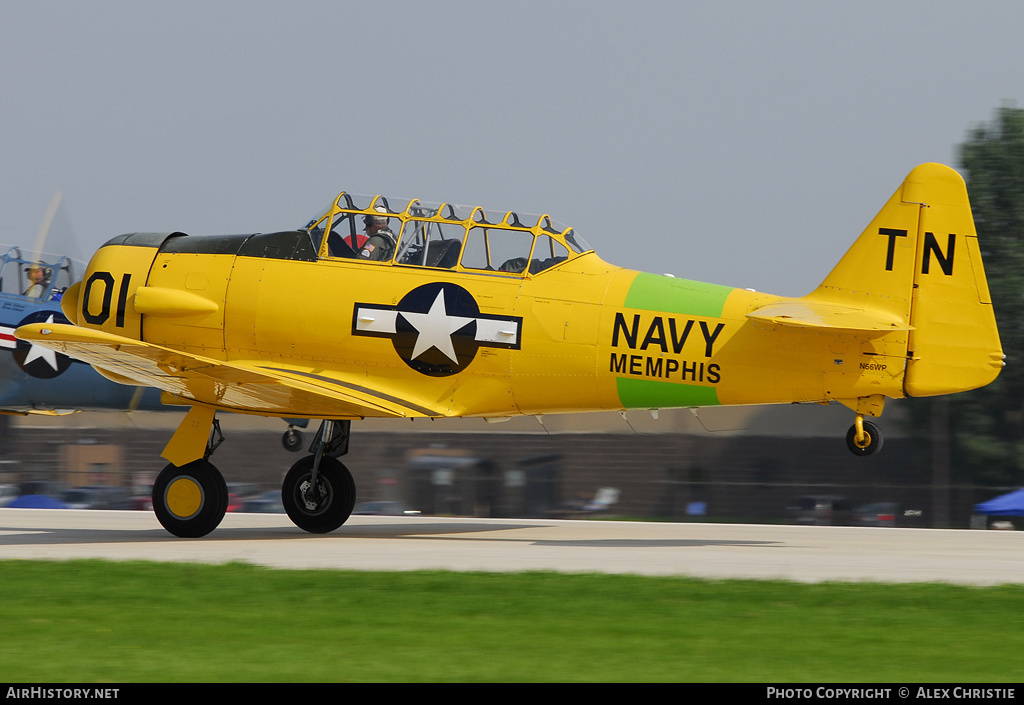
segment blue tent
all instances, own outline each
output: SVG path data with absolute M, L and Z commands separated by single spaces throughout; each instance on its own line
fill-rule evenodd
M 61 509 L 66 508 L 65 504 L 59 500 L 45 495 L 23 495 L 18 497 L 7 505 L 7 507 L 14 508 L 49 508 L 47 509 L 57 508 Z
M 1012 492 L 975 505 L 975 513 L 978 514 L 994 516 L 1024 516 L 1024 488 Z

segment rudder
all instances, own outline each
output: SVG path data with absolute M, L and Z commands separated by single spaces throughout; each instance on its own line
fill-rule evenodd
M 966 186 L 961 176 L 952 169 L 938 164 L 926 164 L 914 170 L 904 183 L 904 201 L 921 203 L 914 272 L 915 276 L 911 323 L 915 327 L 910 336 L 909 361 L 904 385 L 907 396 L 927 396 L 964 391 L 984 386 L 993 381 L 1003 367 L 1003 355 Z

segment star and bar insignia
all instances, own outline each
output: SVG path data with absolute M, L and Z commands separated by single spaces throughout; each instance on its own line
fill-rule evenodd
M 27 374 L 35 378 L 49 379 L 61 375 L 71 364 L 71 358 L 47 348 L 15 339 L 14 332 L 19 326 L 40 322 L 65 324 L 69 322 L 62 314 L 50 311 L 38 311 L 22 319 L 17 326 L 11 327 L 0 325 L 0 348 L 11 349 L 16 364 Z
M 358 302 L 354 305 L 352 331 L 353 335 L 391 338 L 399 357 L 414 370 L 428 376 L 448 376 L 462 371 L 471 363 L 480 347 L 520 349 L 522 317 L 482 314 L 470 292 L 458 285 L 442 282 L 421 285 L 408 293 L 394 306 Z

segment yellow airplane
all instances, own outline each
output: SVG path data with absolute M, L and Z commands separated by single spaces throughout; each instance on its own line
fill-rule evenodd
M 440 204 L 339 195 L 327 210 L 297 231 L 221 237 L 189 237 L 181 233 L 134 233 L 110 239 L 93 257 L 82 280 L 65 293 L 61 310 L 74 325 L 39 323 L 19 327 L 16 337 L 88 362 L 111 381 L 160 388 L 165 401 L 191 406 L 162 454 L 170 462 L 153 485 L 153 508 L 164 527 L 176 536 L 203 536 L 219 525 L 228 502 L 224 479 L 208 459 L 221 440 L 215 413 L 223 411 L 323 421 L 309 453 L 289 470 L 281 490 L 286 511 L 296 526 L 313 533 L 331 532 L 346 521 L 356 500 L 352 475 L 337 458 L 347 452 L 351 420 L 369 417 L 480 417 L 491 419 L 565 412 L 840 401 L 855 414 L 846 442 L 856 455 L 870 455 L 881 445 L 880 431 L 863 417 L 881 415 L 885 398 L 947 394 L 982 387 L 998 376 L 1003 357 L 965 184 L 954 169 L 927 163 L 914 169 L 821 285 L 807 296 L 792 298 L 632 271 L 605 263 L 578 235 L 549 219 Z

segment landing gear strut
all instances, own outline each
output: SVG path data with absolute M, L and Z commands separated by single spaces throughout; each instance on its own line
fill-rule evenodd
M 848 431 L 846 439 L 849 450 L 856 455 L 864 457 L 875 453 L 882 447 L 882 436 L 878 428 L 872 423 L 865 421 L 862 414 L 858 414 L 853 425 Z
M 311 533 L 328 533 L 340 527 L 349 517 L 355 505 L 356 491 L 353 479 L 347 468 L 335 458 L 325 457 L 320 460 L 315 479 L 313 475 L 314 456 L 310 455 L 303 458 L 294 464 L 287 474 L 282 487 L 282 501 L 289 518 L 300 528 Z
M 197 404 L 191 408 L 165 449 L 163 455 L 171 461 L 156 478 L 152 494 L 154 511 L 162 526 L 174 536 L 196 538 L 208 534 L 220 524 L 227 510 L 229 498 L 226 481 L 209 459 L 224 439 L 213 408 Z M 311 533 L 327 533 L 340 527 L 349 517 L 355 505 L 356 489 L 351 473 L 337 458 L 348 452 L 351 421 L 324 420 L 307 455 L 294 464 L 286 475 L 282 487 L 282 500 L 289 518 L 300 528 Z M 191 460 L 200 454 L 208 428 L 202 459 Z M 290 430 L 301 443 L 301 437 L 291 426 Z
M 328 533 L 340 527 L 349 517 L 355 505 L 356 493 L 354 481 L 349 471 L 336 457 L 347 453 L 351 422 L 324 420 L 312 448 L 312 454 L 297 461 L 287 473 L 282 486 L 282 501 L 289 518 L 300 528 L 311 533 Z
M 226 512 L 229 499 L 228 490 L 223 476 L 208 459 L 224 439 L 218 421 L 214 419 L 204 458 L 180 466 L 169 464 L 159 474 L 153 486 L 152 501 L 155 514 L 163 527 L 173 535 L 185 538 L 198 538 L 209 533 L 219 525 Z

